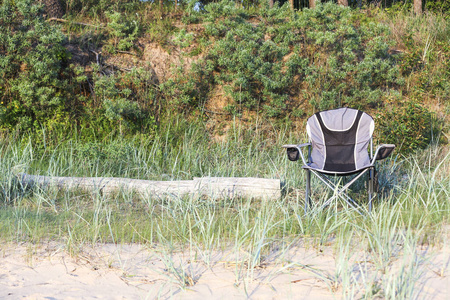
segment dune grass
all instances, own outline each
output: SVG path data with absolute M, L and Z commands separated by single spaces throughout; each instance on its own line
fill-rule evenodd
M 235 262 L 236 285 L 244 285 L 252 281 L 255 268 L 269 262 L 280 264 L 280 272 L 287 272 L 287 266 L 307 268 L 301 262 L 291 261 L 287 252 L 300 245 L 314 249 L 332 248 L 336 258 L 335 271 L 309 269 L 310 273 L 327 284 L 331 291 L 347 298 L 367 298 L 410 299 L 418 297 L 420 289 L 416 283 L 420 274 L 422 257 L 417 252 L 420 245 L 438 246 L 449 242 L 442 228 L 449 224 L 450 208 L 450 155 L 446 146 L 433 146 L 422 152 L 406 157 L 395 156 L 381 164 L 379 170 L 380 192 L 377 196 L 373 211 L 362 215 L 340 203 L 335 203 L 322 210 L 320 204 L 328 194 L 313 180 L 314 204 L 308 214 L 303 211 L 304 191 L 304 175 L 299 165 L 288 161 L 279 146 L 284 143 L 301 142 L 301 137 L 289 136 L 288 130 L 276 130 L 270 139 L 257 132 L 247 132 L 236 126 L 228 139 L 222 142 L 212 142 L 204 136 L 200 127 L 193 125 L 183 130 L 174 130 L 181 133 L 175 140 L 173 128 L 152 140 L 115 140 L 91 143 L 68 139 L 50 148 L 37 148 L 31 139 L 6 139 L 2 141 L 0 161 L 2 172 L 0 176 L 0 241 L 38 243 L 50 240 L 61 242 L 69 253 L 76 255 L 84 245 L 94 245 L 100 243 L 138 243 L 154 248 L 166 265 L 167 276 L 181 288 L 194 285 L 199 274 L 184 261 L 175 260 L 171 254 L 180 251 L 187 252 L 192 261 L 201 261 L 208 269 L 214 266 L 213 253 L 217 251 L 232 251 Z M 16 175 L 20 172 L 56 176 L 107 176 L 165 180 L 191 179 L 195 176 L 248 176 L 283 179 L 284 193 L 282 198 L 269 201 L 239 198 L 220 200 L 204 198 L 143 198 L 129 191 L 108 195 L 80 190 L 59 190 L 55 187 L 23 189 Z M 364 181 L 352 191 L 365 210 Z

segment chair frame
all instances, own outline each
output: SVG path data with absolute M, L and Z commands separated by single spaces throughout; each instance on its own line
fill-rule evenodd
M 374 155 L 373 150 L 373 137 L 370 140 L 370 151 L 369 153 L 370 163 L 371 164 L 362 169 L 349 172 L 335 172 L 320 170 L 320 171 L 309 166 L 312 161 L 311 156 L 312 145 L 311 142 L 297 145 L 284 145 L 281 147 L 286 148 L 289 159 L 293 161 L 298 160 L 299 156 L 303 163 L 302 167 L 306 172 L 305 210 L 306 213 L 311 203 L 311 172 L 315 175 L 329 188 L 335 192 L 333 196 L 327 200 L 325 202 L 322 207 L 328 206 L 333 200 L 340 198 L 353 208 L 357 209 L 358 207 L 357 203 L 345 193 L 348 188 L 366 173 L 368 173 L 368 207 L 369 213 L 372 209 L 372 204 L 374 196 L 375 174 L 375 165 L 377 160 L 381 160 L 386 158 L 391 154 L 395 147 L 393 144 L 382 144 L 378 146 Z M 327 176 L 341 176 L 352 175 L 357 173 L 357 176 L 352 179 L 340 188 L 330 180 Z M 308 153 L 306 157 L 303 153 L 303 149 L 307 147 L 308 149 Z M 290 153 L 296 153 L 293 160 L 289 155 Z

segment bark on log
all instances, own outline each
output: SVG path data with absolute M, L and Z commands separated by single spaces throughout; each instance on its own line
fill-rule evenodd
M 128 191 L 134 191 L 145 197 L 181 197 L 185 196 L 200 197 L 210 197 L 216 199 L 221 199 L 239 197 L 250 198 L 273 199 L 281 197 L 281 184 L 279 179 L 247 178 L 208 177 L 196 178 L 193 180 L 169 181 L 154 181 L 123 178 L 99 177 L 54 177 L 24 174 L 19 174 L 21 183 L 25 187 L 37 186 L 44 187 L 55 186 L 62 189 L 80 189 L 105 193 L 111 193 L 123 190 Z
M 281 183 L 279 179 L 249 178 L 251 177 L 203 177 L 201 178 L 194 178 L 194 186 L 200 190 L 200 194 L 204 196 L 223 199 L 224 198 L 244 197 L 245 198 L 258 198 L 277 199 L 281 197 Z

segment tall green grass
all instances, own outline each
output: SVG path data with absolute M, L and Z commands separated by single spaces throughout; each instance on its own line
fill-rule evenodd
M 422 260 L 417 251 L 418 244 L 438 245 L 449 242 L 441 236 L 441 226 L 449 223 L 450 209 L 450 155 L 447 147 L 435 146 L 409 157 L 395 157 L 382 163 L 379 172 L 382 193 L 378 193 L 372 213 L 361 214 L 338 203 L 321 210 L 320 204 L 328 194 L 313 180 L 314 206 L 308 214 L 303 211 L 304 191 L 304 176 L 299 164 L 288 162 L 280 146 L 285 143 L 302 142 L 302 137 L 290 136 L 288 129 L 273 130 L 270 138 L 258 131 L 249 132 L 236 125 L 228 139 L 221 142 L 213 142 L 198 125 L 183 126 L 180 121 L 168 126 L 165 132 L 151 140 L 108 140 L 88 143 L 75 139 L 67 138 L 59 144 L 42 148 L 30 139 L 7 138 L 1 141 L 0 155 L 0 240 L 37 243 L 52 240 L 62 243 L 67 250 L 75 256 L 84 245 L 103 243 L 139 243 L 152 247 L 166 264 L 167 276 L 181 288 L 195 284 L 199 274 L 184 261 L 175 260 L 173 253 L 187 251 L 191 261 L 199 261 L 211 269 L 216 262 L 213 256 L 216 251 L 231 251 L 235 268 L 236 284 L 244 289 L 253 281 L 255 268 L 269 262 L 281 263 L 279 272 L 289 272 L 286 266 L 306 268 L 302 262 L 292 261 L 288 253 L 300 243 L 308 247 L 317 248 L 332 247 L 336 258 L 335 271 L 309 269 L 311 273 L 329 286 L 331 292 L 341 294 L 345 298 L 402 298 L 419 297 L 418 280 L 422 267 Z M 191 197 L 143 198 L 130 191 L 123 191 L 108 195 L 76 189 L 72 190 L 60 190 L 56 188 L 22 187 L 17 176 L 20 172 L 53 176 L 108 176 L 158 180 L 191 179 L 195 176 L 249 176 L 271 178 L 281 178 L 284 183 L 283 198 L 266 200 L 236 198 L 220 200 Z M 361 187 L 353 191 L 365 209 L 364 182 Z

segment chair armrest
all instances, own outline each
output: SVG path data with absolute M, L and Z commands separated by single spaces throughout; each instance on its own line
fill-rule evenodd
M 281 146 L 284 148 L 299 148 L 299 149 L 303 147 L 311 146 L 311 143 L 305 143 L 301 144 L 298 144 L 300 145 L 294 144 L 288 144 Z
M 377 147 L 374 157 L 372 159 L 372 164 L 375 163 L 376 160 L 381 160 L 386 158 L 390 156 L 391 152 L 392 153 L 396 146 L 393 144 L 382 144 Z
M 311 143 L 305 143 L 297 145 L 292 144 L 284 145 L 281 147 L 286 148 L 288 159 L 292 161 L 296 161 L 301 157 L 302 160 L 304 165 L 307 165 L 307 161 L 304 156 L 301 149 L 302 148 L 311 146 Z

